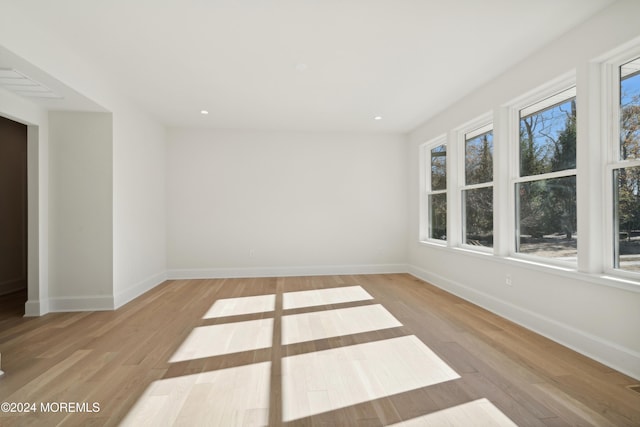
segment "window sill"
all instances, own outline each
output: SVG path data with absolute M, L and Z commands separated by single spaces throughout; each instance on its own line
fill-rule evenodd
M 539 272 L 550 274 L 554 274 L 574 280 L 579 280 L 602 286 L 611 287 L 631 292 L 640 293 L 640 281 L 628 277 L 620 276 L 610 272 L 596 273 L 587 273 L 578 271 L 576 267 L 544 262 L 539 261 L 512 255 L 506 256 L 499 256 L 487 251 L 476 250 L 466 247 L 449 247 L 444 243 L 440 243 L 437 241 L 419 241 L 421 246 L 443 250 L 455 254 L 474 257 L 501 264 L 511 266 L 517 265 L 519 267 Z
M 425 246 L 443 248 L 448 248 L 447 243 L 447 241 L 441 240 L 437 240 L 433 239 L 435 240 L 420 240 L 419 243 L 420 244 Z

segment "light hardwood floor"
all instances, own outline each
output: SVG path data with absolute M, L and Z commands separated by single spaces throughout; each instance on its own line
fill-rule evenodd
M 0 350 L 5 377 L 0 377 L 0 402 L 36 403 L 37 413 L 0 413 L 0 426 L 111 425 L 149 426 L 176 425 L 230 426 L 234 425 L 311 426 L 447 425 L 474 426 L 640 426 L 640 394 L 627 388 L 639 382 L 408 275 L 407 274 L 169 281 L 114 312 L 53 313 L 39 318 L 0 317 Z M 79 412 L 54 411 L 60 402 L 80 403 Z M 42 411 L 41 403 L 50 404 L 48 413 Z

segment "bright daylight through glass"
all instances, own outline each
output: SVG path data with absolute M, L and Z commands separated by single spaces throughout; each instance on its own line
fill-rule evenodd
M 640 272 L 640 166 L 618 168 L 614 171 L 615 209 L 615 251 L 614 267 L 629 271 Z M 640 160 L 640 57 L 626 64 L 621 67 L 620 94 L 620 161 Z
M 576 171 L 576 110 L 575 87 L 541 101 L 521 111 L 519 128 L 520 138 L 519 150 L 520 180 L 515 186 L 517 209 L 517 226 L 519 231 L 516 242 L 516 248 L 518 252 L 536 256 L 576 262 L 577 256 Z

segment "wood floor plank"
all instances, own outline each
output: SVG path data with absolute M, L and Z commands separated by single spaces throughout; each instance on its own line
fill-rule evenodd
M 466 408 L 489 408 L 520 426 L 640 426 L 640 394 L 626 388 L 638 381 L 407 274 L 231 279 L 183 280 L 168 281 L 114 312 L 54 313 L 38 318 L 21 318 L 19 306 L 0 314 L 0 349 L 5 376 L 0 379 L 0 401 L 99 403 L 100 412 L 0 413 L 0 426 L 117 426 L 129 416 L 136 415 L 134 425 L 183 424 L 231 425 L 346 426 L 418 425 L 429 417 L 439 420 Z M 406 378 L 406 387 L 396 372 L 408 373 L 405 363 L 427 366 L 416 352 L 411 363 L 390 355 L 404 350 L 386 345 L 408 341 L 423 343 L 436 358 L 460 377 L 425 385 L 418 382 L 420 368 L 414 368 L 414 378 Z M 271 324 L 267 348 L 238 348 L 233 344 L 250 338 L 233 334 L 253 334 L 252 326 Z M 229 335 L 210 335 L 216 342 L 192 341 L 194 353 L 182 353 L 184 360 L 174 360 L 179 350 L 196 329 L 229 331 Z M 312 303 L 300 302 L 296 308 L 283 308 L 285 294 L 304 291 Z M 223 315 L 212 308 L 242 302 L 241 314 Z M 276 301 L 272 310 L 268 305 L 250 307 L 248 296 L 263 304 L 266 296 Z M 283 337 L 284 330 L 296 330 L 295 335 Z M 292 366 L 297 374 L 286 378 Z M 398 322 L 383 322 L 386 315 Z M 470 417 L 457 415 L 450 422 Z M 266 396 L 256 387 L 267 387 Z M 375 319 L 361 317 L 369 312 Z M 373 354 L 362 349 L 375 348 Z
M 596 425 L 606 427 L 615 427 L 614 423 L 602 416 L 595 410 L 591 408 L 569 395 L 549 384 L 543 383 L 541 384 L 535 384 L 534 387 L 542 392 L 541 394 L 536 394 L 537 398 L 543 403 L 553 410 L 557 414 L 559 418 L 564 419 L 568 425 Z

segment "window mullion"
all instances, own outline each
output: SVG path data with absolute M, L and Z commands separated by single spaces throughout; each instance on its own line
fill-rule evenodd
M 448 135 L 447 154 L 448 158 L 447 165 L 447 187 L 448 191 L 447 200 L 447 245 L 451 247 L 459 246 L 461 239 L 461 226 L 459 221 L 460 201 L 457 195 L 458 191 L 459 174 L 457 173 L 458 169 L 456 161 L 461 155 L 459 148 L 461 147 L 456 142 L 456 135 L 455 131 L 450 131 Z
M 576 169 L 571 169 L 567 170 L 552 172 L 543 174 L 533 175 L 521 177 L 514 179 L 513 183 L 522 183 L 535 181 L 552 179 L 565 177 L 572 176 L 576 175 Z
M 602 163 L 607 132 L 603 132 L 602 107 L 604 99 L 601 92 L 602 74 L 600 64 L 588 63 L 577 69 L 577 96 L 580 100 L 577 106 L 578 116 L 585 119 L 577 121 L 577 162 L 580 166 L 576 172 L 577 198 L 577 222 L 578 228 L 581 232 L 577 244 L 579 256 L 577 266 L 578 270 L 587 273 L 601 273 L 604 267 L 603 262 L 604 245 L 603 240 L 606 233 L 603 222 L 602 202 L 604 198 L 603 172 Z
M 477 189 L 482 188 L 493 187 L 493 181 L 484 183 L 477 184 L 465 185 L 460 187 L 461 191 Z

